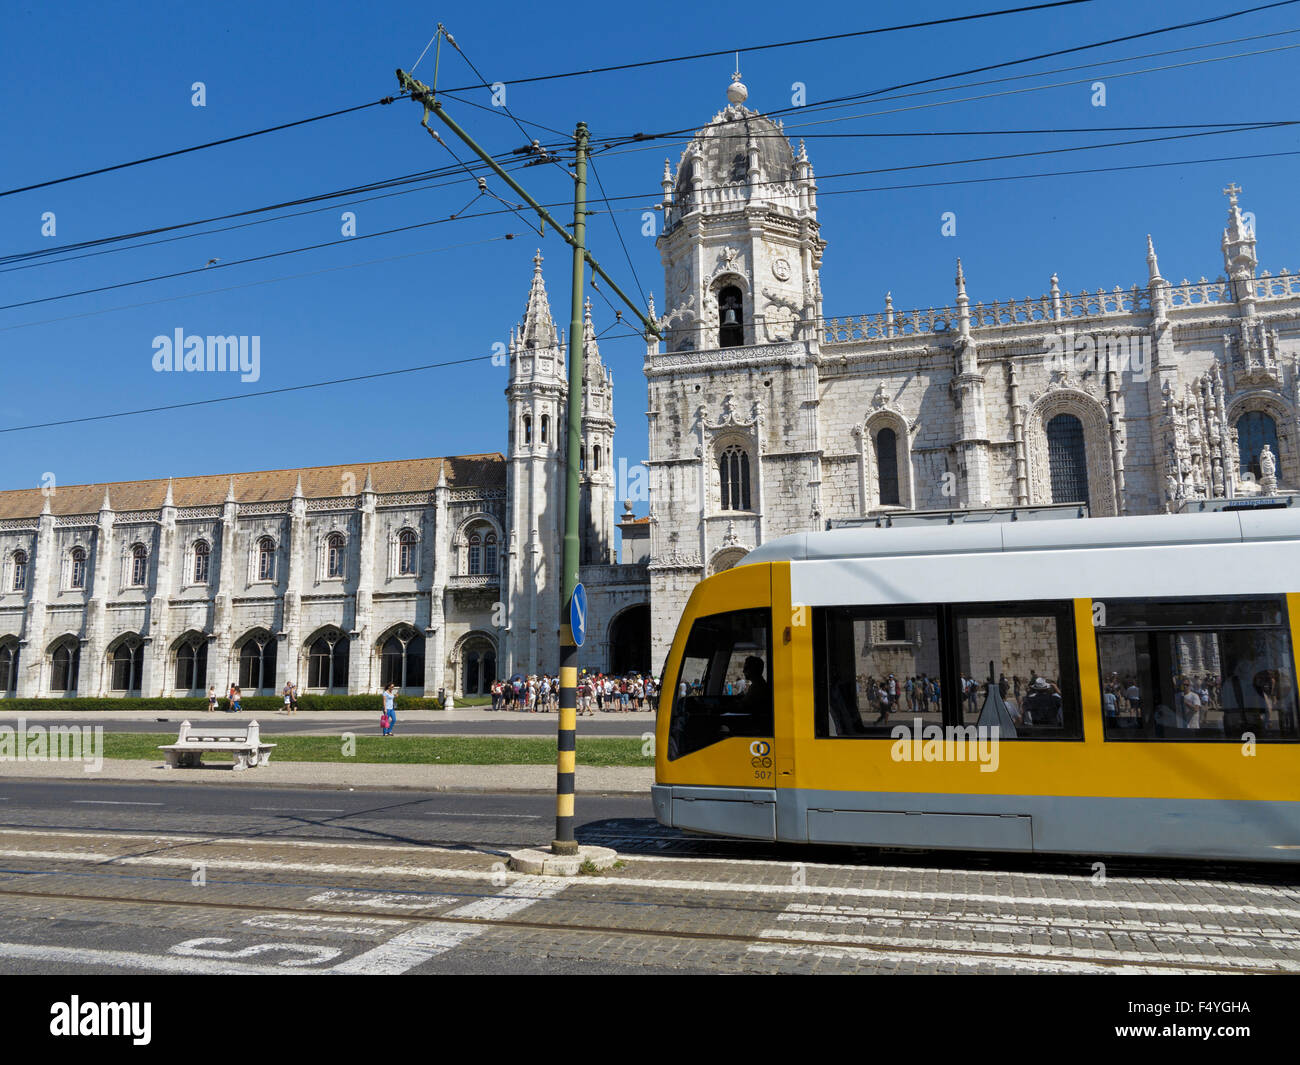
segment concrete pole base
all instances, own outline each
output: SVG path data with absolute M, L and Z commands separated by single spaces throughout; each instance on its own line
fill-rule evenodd
M 557 855 L 541 849 L 528 849 L 510 852 L 508 866 L 514 872 L 532 875 L 571 877 L 587 872 L 602 872 L 613 867 L 618 858 L 617 852 L 609 848 L 582 845 L 573 855 Z

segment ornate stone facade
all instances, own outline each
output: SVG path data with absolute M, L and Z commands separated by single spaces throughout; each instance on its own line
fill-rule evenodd
M 647 345 L 651 509 L 652 661 L 661 666 L 693 583 L 733 561 L 727 538 L 750 547 L 780 535 L 825 527 L 827 521 L 912 511 L 1086 502 L 1090 516 L 1176 512 L 1203 501 L 1300 490 L 1300 275 L 1257 272 L 1256 235 L 1232 185 L 1221 245 L 1226 277 L 1174 284 L 1163 278 L 1149 237 L 1146 284 L 1070 293 L 1052 275 L 1048 292 L 1036 298 L 971 302 L 959 260 L 951 306 L 899 312 L 888 294 L 879 314 L 844 319 L 823 317 L 820 274 L 826 244 L 818 225 L 816 176 L 802 144 L 793 149 L 777 123 L 746 107 L 744 86 L 731 86 L 726 107 L 687 144 L 676 173 L 664 164 L 664 230 L 659 243 L 671 311 L 660 319 L 666 340 Z M 722 499 L 720 455 L 738 446 L 748 463 L 748 505 Z M 737 328 L 727 329 L 722 303 L 739 295 L 742 313 Z

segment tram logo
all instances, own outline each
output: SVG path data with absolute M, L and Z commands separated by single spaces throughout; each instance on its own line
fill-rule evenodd
M 914 726 L 900 724 L 891 728 L 890 737 L 895 741 L 891 749 L 891 757 L 896 762 L 977 762 L 981 772 L 995 772 L 999 765 L 1000 730 L 998 726 L 942 726 L 936 723 L 923 726 L 921 718 L 914 718 Z
M 750 744 L 750 753 L 755 757 L 762 757 L 770 754 L 770 744 L 763 740 L 757 740 Z

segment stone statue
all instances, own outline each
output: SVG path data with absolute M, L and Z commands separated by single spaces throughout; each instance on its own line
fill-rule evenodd
M 1259 460 L 1261 474 L 1260 483 L 1262 494 L 1272 494 L 1277 491 L 1276 461 L 1268 444 L 1264 444 Z

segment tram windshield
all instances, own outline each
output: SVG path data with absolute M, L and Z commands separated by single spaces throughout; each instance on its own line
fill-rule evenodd
M 773 731 L 773 708 L 771 684 L 770 611 L 765 608 L 716 614 L 694 620 L 678 674 L 671 719 L 668 756 L 671 760 L 732 736 L 771 736 Z

